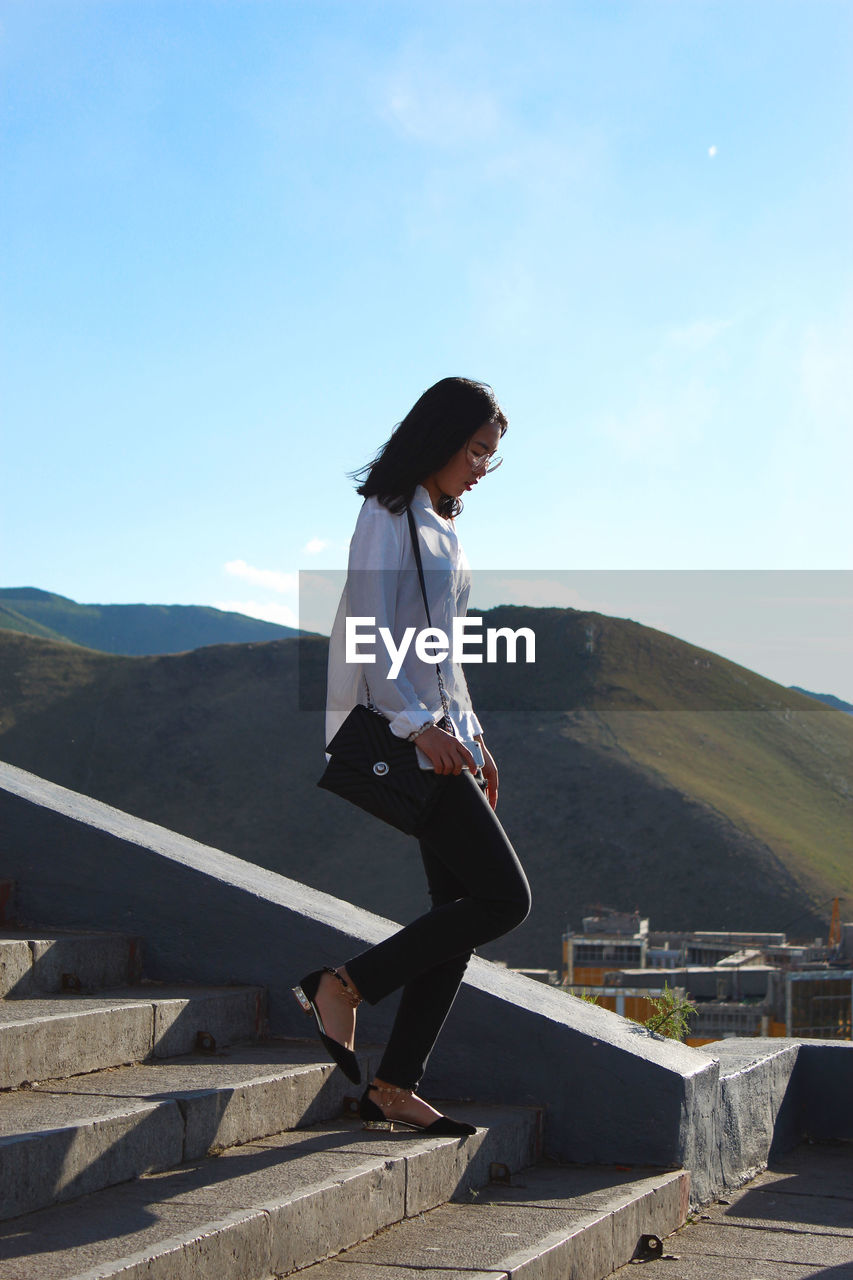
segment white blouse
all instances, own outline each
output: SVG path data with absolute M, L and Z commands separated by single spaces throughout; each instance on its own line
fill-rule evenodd
M 373 496 L 362 505 L 350 546 L 347 579 L 331 633 L 329 651 L 326 723 L 326 742 L 330 741 L 354 705 L 368 703 L 368 689 L 374 705 L 388 718 L 392 732 L 403 739 L 426 723 L 438 723 L 444 715 L 434 662 L 421 661 L 411 642 L 396 678 L 391 678 L 392 657 L 379 635 L 379 627 L 388 627 L 397 648 L 407 627 L 425 631 L 428 625 L 406 514 L 394 515 Z M 452 638 L 453 619 L 466 616 L 470 584 L 470 569 L 453 524 L 436 513 L 425 488 L 418 485 L 410 505 L 418 533 L 432 626 Z M 440 663 L 452 730 L 482 766 L 484 757 L 476 736 L 483 732 L 472 706 L 462 667 L 449 655 Z M 360 623 L 357 651 L 362 656 L 374 655 L 375 661 L 346 661 L 346 618 L 376 619 L 372 625 Z M 422 768 L 433 767 L 422 751 L 417 752 Z

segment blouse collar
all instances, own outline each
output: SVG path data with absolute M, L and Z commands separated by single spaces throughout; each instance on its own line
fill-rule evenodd
M 435 519 L 439 521 L 440 525 L 450 530 L 455 530 L 455 523 L 453 518 L 444 517 L 439 514 L 434 507 L 429 493 L 423 485 L 417 485 L 412 500 L 412 505 L 418 505 Z
M 412 501 L 436 514 L 429 494 L 425 487 L 419 484 L 415 488 Z

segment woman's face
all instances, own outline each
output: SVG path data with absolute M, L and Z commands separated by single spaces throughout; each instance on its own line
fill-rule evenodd
M 474 464 L 475 460 L 495 453 L 501 438 L 500 427 L 490 421 L 476 431 L 459 451 L 451 457 L 445 465 L 426 480 L 424 484 L 434 501 L 439 494 L 457 498 L 474 487 L 486 473 L 484 469 L 478 469 Z

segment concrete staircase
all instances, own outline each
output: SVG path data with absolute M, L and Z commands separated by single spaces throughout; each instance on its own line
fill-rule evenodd
M 175 1280 L 207 1276 L 220 1280 L 266 1280 L 305 1268 L 312 1280 L 346 1279 L 345 1265 L 362 1263 L 357 1280 L 440 1270 L 443 1279 L 480 1274 L 601 1280 L 632 1257 L 643 1235 L 665 1236 L 685 1220 L 690 1179 L 686 1173 L 539 1164 L 541 1113 L 532 1107 L 459 1107 L 479 1128 L 471 1139 L 428 1138 L 412 1133 L 365 1133 L 352 1115 L 352 1085 L 309 1042 L 265 1037 L 265 991 L 257 986 L 173 986 L 141 980 L 142 942 L 119 934 L 0 927 L 0 1280 Z M 11 901 L 11 886 L 0 882 L 0 908 Z M 366 1076 L 373 1054 L 361 1055 Z

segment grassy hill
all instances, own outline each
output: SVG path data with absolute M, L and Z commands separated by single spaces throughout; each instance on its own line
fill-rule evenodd
M 24 614 L 6 604 L 0 603 L 0 629 L 9 630 L 35 636 L 61 641 L 67 639 L 62 634 L 28 617 Z M 0 593 L 0 601 L 2 601 L 2 593 Z
M 108 653 L 139 655 L 175 653 L 214 644 L 268 641 L 296 635 L 295 629 L 204 606 L 152 605 L 139 604 L 119 605 L 80 604 L 68 598 L 34 588 L 0 588 L 0 628 L 48 638 L 63 640 Z
M 848 718 L 804 694 L 781 686 L 712 653 L 631 621 L 559 610 L 537 610 L 537 659 L 542 651 L 542 672 L 526 694 L 535 704 L 567 707 L 562 734 L 593 749 L 622 753 L 649 778 L 668 785 L 767 845 L 802 885 L 812 885 L 816 893 L 853 894 L 853 726 Z M 523 668 L 489 668 L 468 677 L 476 702 L 507 697 L 517 703 L 523 695 Z M 524 625 L 515 618 L 529 611 L 503 608 L 489 614 L 489 625 Z M 568 707 L 560 689 L 560 671 L 575 672 L 574 706 Z
M 853 725 L 851 717 L 674 638 L 630 622 L 569 610 L 505 609 L 484 614 L 487 625 L 533 625 L 537 636 L 537 664 L 466 669 L 472 694 L 502 772 L 500 815 L 531 877 L 535 909 L 521 929 L 483 952 L 515 964 L 558 966 L 561 932 L 597 902 L 641 910 L 659 928 L 787 929 L 795 937 L 826 933 L 829 897 L 841 896 L 843 915 L 853 917 L 853 859 L 850 855 Z M 208 648 L 165 657 L 119 658 L 8 631 L 0 633 L 0 757 L 399 920 L 424 910 L 426 898 L 416 845 L 314 787 L 322 767 L 322 699 L 327 643 L 319 638 Z

